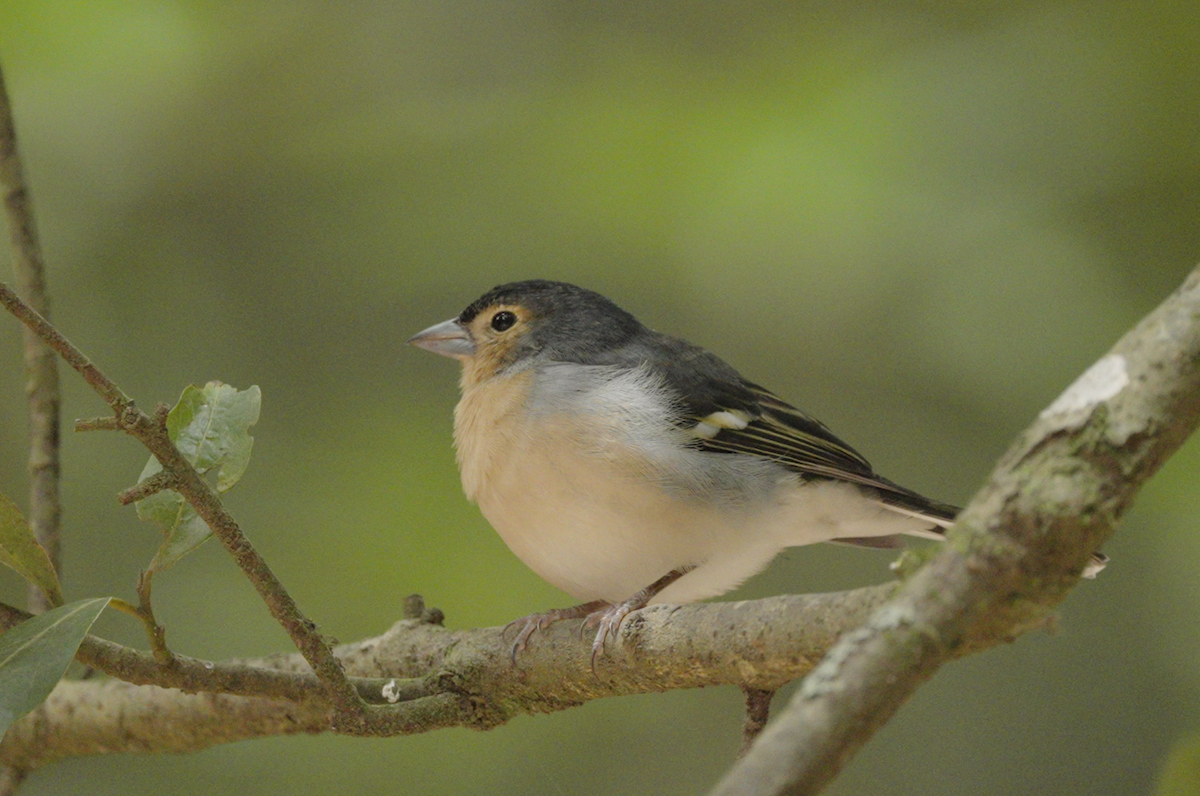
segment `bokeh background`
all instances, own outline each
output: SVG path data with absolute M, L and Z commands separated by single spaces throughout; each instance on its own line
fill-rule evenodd
M 966 502 L 1013 436 L 1200 260 L 1200 9 L 1178 2 L 769 3 L 665 2 L 330 3 L 307 0 L 65 2 L 9 0 L 0 3 L 0 47 L 49 265 L 54 320 L 143 406 L 174 400 L 187 383 L 218 379 L 265 393 L 253 461 L 230 506 L 308 613 L 343 641 L 380 633 L 398 617 L 403 596 L 419 591 L 457 627 L 489 625 L 570 601 L 523 568 L 461 495 L 449 440 L 456 366 L 402 345 L 409 334 L 450 316 L 494 283 L 537 276 L 574 281 L 606 293 L 654 327 L 689 337 L 823 418 L 888 476 L 945 501 Z M 1107 550 L 1114 563 L 1062 605 L 1058 629 L 947 667 L 860 753 L 830 794 L 1182 794 L 1200 730 L 1200 444 L 1191 441 L 1146 489 Z M 601 701 L 555 715 L 520 718 L 493 732 L 446 731 L 402 739 L 280 738 L 171 757 L 123 756 L 69 761 L 32 775 L 24 794 L 703 793 L 728 765 L 740 739 L 740 695 L 732 688 Z M 129 439 L 101 433 L 65 436 L 65 582 L 70 598 L 112 594 L 127 598 L 158 537 L 113 497 L 135 480 L 147 456 Z M 287 649 L 288 641 L 215 543 L 156 579 L 157 608 L 176 650 L 217 659 Z M 791 551 L 732 597 L 847 588 L 890 578 L 886 553 L 829 547 Z M 24 409 L 17 323 L 0 318 L 0 490 L 25 504 Z M 101 402 L 66 374 L 65 419 L 103 414 Z M 141 646 L 140 630 L 120 615 L 102 618 L 102 633 Z M 0 572 L 0 598 L 20 600 L 18 578 Z

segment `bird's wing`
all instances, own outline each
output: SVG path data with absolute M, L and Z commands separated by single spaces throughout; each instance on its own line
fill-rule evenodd
M 701 448 L 708 451 L 749 454 L 771 459 L 802 476 L 845 481 L 872 488 L 886 505 L 943 526 L 952 522 L 958 511 L 956 507 L 930 500 L 875 473 L 868 461 L 816 419 L 782 400 L 761 386 L 743 380 L 742 384 L 753 396 L 753 402 L 728 410 L 718 410 L 697 418 L 694 430 Z
M 832 479 L 858 484 L 874 490 L 885 506 L 943 527 L 950 525 L 958 511 L 957 507 L 931 500 L 876 474 L 866 459 L 816 419 L 784 401 L 765 388 L 748 381 L 724 361 L 709 352 L 677 338 L 659 335 L 656 344 L 640 352 L 626 352 L 626 356 L 640 355 L 649 358 L 648 351 L 653 350 L 654 370 L 663 375 L 667 386 L 680 405 L 681 421 L 693 434 L 697 447 L 710 452 L 745 454 L 771 459 L 804 478 Z

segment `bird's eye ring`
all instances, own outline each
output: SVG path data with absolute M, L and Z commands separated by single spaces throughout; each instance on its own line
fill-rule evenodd
M 513 326 L 517 319 L 516 315 L 512 312 L 507 310 L 498 312 L 492 316 L 490 324 L 492 329 L 498 332 L 504 332 Z

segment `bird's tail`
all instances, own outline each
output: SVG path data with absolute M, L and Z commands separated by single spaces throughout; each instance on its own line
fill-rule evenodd
M 928 522 L 932 527 L 922 530 L 910 531 L 908 535 L 937 540 L 943 540 L 945 530 L 952 526 L 960 508 L 928 499 L 921 495 L 889 482 L 885 480 L 886 488 L 879 489 L 879 499 L 882 506 L 890 511 Z M 1094 552 L 1081 577 L 1092 579 L 1106 566 L 1109 560 L 1104 553 Z M 849 540 L 844 539 L 839 541 L 866 546 L 892 546 L 888 544 L 870 544 L 885 540 L 881 539 Z

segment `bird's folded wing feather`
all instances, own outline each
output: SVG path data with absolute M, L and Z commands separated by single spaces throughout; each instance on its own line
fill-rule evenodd
M 663 375 L 668 389 L 680 404 L 681 420 L 693 433 L 698 447 L 711 452 L 746 454 L 770 459 L 803 477 L 840 480 L 872 488 L 883 503 L 943 526 L 951 522 L 958 511 L 956 507 L 930 500 L 875 473 L 866 459 L 814 418 L 777 397 L 768 390 L 741 377 L 737 371 L 712 353 L 679 339 L 657 334 L 657 343 L 623 352 L 624 362 L 653 360 L 653 371 Z
M 773 460 L 802 476 L 847 481 L 874 489 L 883 503 L 911 511 L 914 515 L 944 523 L 952 521 L 958 510 L 952 506 L 934 501 L 902 487 L 875 473 L 865 458 L 837 437 L 819 421 L 787 403 L 760 386 L 743 380 L 742 384 L 753 396 L 753 402 L 732 410 L 719 410 L 697 419 L 699 446 L 704 450 L 755 455 Z

